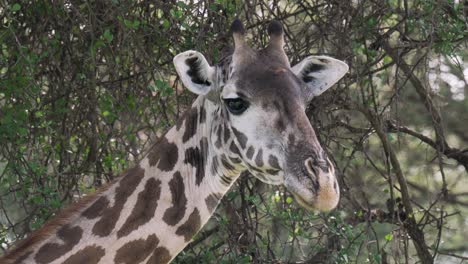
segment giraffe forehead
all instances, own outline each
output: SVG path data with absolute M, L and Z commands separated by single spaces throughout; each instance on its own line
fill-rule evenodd
M 289 69 L 279 65 L 272 65 L 274 66 L 249 67 L 236 72 L 230 82 L 231 84 L 226 86 L 226 92 L 223 91 L 223 95 L 228 95 L 232 93 L 242 93 L 253 99 L 267 100 L 271 100 L 276 98 L 291 101 L 299 100 L 302 96 L 301 82 Z

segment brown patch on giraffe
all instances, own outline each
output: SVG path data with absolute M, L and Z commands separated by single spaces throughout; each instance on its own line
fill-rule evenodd
M 185 119 L 185 130 L 182 139 L 183 143 L 185 143 L 197 133 L 198 117 L 198 112 L 196 108 L 193 108 L 189 110 Z
M 172 207 L 168 208 L 164 214 L 163 219 L 169 226 L 174 226 L 184 217 L 186 209 L 187 203 L 187 199 L 185 195 L 185 188 L 184 184 L 183 179 L 179 171 L 177 171 L 169 182 L 169 187 L 171 192 L 172 200 Z
M 281 106 L 281 105 L 278 101 L 274 100 L 273 103 L 274 107 L 279 111 L 281 112 L 282 107 Z
M 263 171 L 249 164 L 248 166 L 250 170 L 257 171 L 255 172 L 263 173 Z
M 187 112 L 185 112 L 178 120 L 176 124 L 176 130 L 179 131 L 182 126 L 182 124 L 183 124 L 187 114 Z
M 239 158 L 235 157 L 229 157 L 229 159 L 232 163 L 237 164 L 239 164 L 243 161 Z
M 221 162 L 225 169 L 229 170 L 233 170 L 235 169 L 233 165 L 229 163 L 226 156 L 224 155 L 226 154 L 222 154 L 221 157 Z
M 243 133 L 239 131 L 234 127 L 231 127 L 233 132 L 237 139 L 242 149 L 244 149 L 246 148 L 247 140 L 247 136 Z
M 194 167 L 196 168 L 196 174 L 195 172 L 196 180 L 196 185 L 200 185 L 205 175 L 205 166 L 207 162 L 206 161 L 208 154 L 208 142 L 206 137 L 205 137 L 200 140 L 200 148 L 197 146 L 188 148 L 185 152 L 185 158 L 184 163 L 186 163 L 190 164 Z
M 117 237 L 119 238 L 127 235 L 149 221 L 154 217 L 155 211 L 157 207 L 161 192 L 161 181 L 154 178 L 149 178 L 146 183 L 144 190 L 139 193 L 136 204 L 131 213 L 121 228 L 117 233 Z
M 231 142 L 230 147 L 231 148 L 229 148 L 231 152 L 238 155 L 239 156 L 241 156 L 240 152 L 238 148 L 234 142 L 235 141 Z
M 222 183 L 226 186 L 229 186 L 231 184 L 232 180 L 233 179 L 225 175 L 222 175 L 220 176 L 221 178 Z
M 279 172 L 279 170 L 269 169 L 267 169 L 266 172 L 271 175 L 277 175 Z
M 230 131 L 228 127 L 226 126 L 224 130 L 224 143 L 227 143 L 230 138 Z
M 38 263 L 49 263 L 55 260 L 68 252 L 73 249 L 74 246 L 78 244 L 82 237 L 83 231 L 79 226 L 71 227 L 69 225 L 65 225 L 58 230 L 56 234 L 59 239 L 64 242 L 56 243 L 47 243 L 42 246 L 38 251 L 34 258 Z
M 83 216 L 89 219 L 93 219 L 102 215 L 103 211 L 107 208 L 109 204 L 109 200 L 106 197 L 102 196 L 96 201 L 82 213 Z
M 281 169 L 281 168 L 278 161 L 277 157 L 273 155 L 270 155 L 269 158 L 268 163 L 269 161 L 270 166 L 271 166 L 276 169 Z
M 74 254 L 72 255 L 63 262 L 63 264 L 84 264 L 82 263 L 91 264 L 97 264 L 101 258 L 105 255 L 105 251 L 102 247 L 95 245 L 91 245 L 93 246 L 88 246 L 80 250 Z
M 176 234 L 180 236 L 184 236 L 185 241 L 188 242 L 196 233 L 200 228 L 201 226 L 201 220 L 199 212 L 197 208 L 194 208 L 193 212 L 190 215 L 186 222 L 177 228 L 179 229 L 176 230 Z
M 215 142 L 215 147 L 219 149 L 220 148 L 222 147 L 222 137 L 221 139 L 222 133 L 222 125 L 218 125 L 220 126 L 217 126 L 217 130 L 216 132 L 217 138 Z
M 117 250 L 114 260 L 114 264 L 130 264 L 139 263 L 146 259 L 155 249 L 159 243 L 159 240 L 155 234 L 147 236 L 147 239 L 139 239 L 131 241 L 125 244 Z
M 164 264 L 169 263 L 170 259 L 171 261 L 171 256 L 169 252 L 166 248 L 162 247 L 159 247 L 154 250 L 153 254 L 150 258 L 146 264 Z
M 157 164 L 158 169 L 165 171 L 171 171 L 174 167 L 177 162 L 178 158 L 178 147 L 173 143 L 168 142 L 167 138 L 163 137 L 159 142 L 154 145 L 148 155 L 149 165 L 154 166 Z
M 248 159 L 252 159 L 253 155 L 254 155 L 255 149 L 254 150 L 253 146 L 249 146 L 248 150 L 247 151 L 246 155 Z
M 97 221 L 93 227 L 92 231 L 95 235 L 103 237 L 109 235 L 113 230 L 123 208 L 129 196 L 134 192 L 136 188 L 143 178 L 145 170 L 138 166 L 127 171 L 120 181 L 118 186 L 115 191 L 114 201 L 114 206 L 106 208 L 102 214 L 102 216 L 99 221 Z
M 276 121 L 275 125 L 277 130 L 281 132 L 285 131 L 286 127 L 286 126 L 282 118 L 278 118 Z
M 260 180 L 264 182 L 265 182 L 267 178 L 265 176 L 263 173 L 256 173 L 254 174 L 255 176 L 256 177 Z
M 203 157 L 203 161 L 204 160 L 206 164 L 206 162 L 209 152 L 208 140 L 207 137 L 203 137 L 200 141 L 200 146 Z
M 206 111 L 203 104 L 200 107 L 199 119 L 199 123 L 201 124 L 205 123 L 206 119 Z
M 257 165 L 257 166 L 262 167 L 264 165 L 263 158 L 263 150 L 260 148 L 257 154 L 255 161 Z
M 214 156 L 212 160 L 211 169 L 211 171 L 212 175 L 216 175 L 217 174 L 219 165 L 218 160 L 216 156 Z
M 31 254 L 32 253 L 34 252 L 32 251 L 30 251 L 28 252 L 17 259 L 16 258 L 15 262 L 12 263 L 15 264 L 19 264 L 23 263 L 23 261 L 27 259 Z
M 205 198 L 205 202 L 210 213 L 214 211 L 217 206 L 219 202 L 220 198 L 222 195 L 218 193 L 212 193 L 207 197 Z

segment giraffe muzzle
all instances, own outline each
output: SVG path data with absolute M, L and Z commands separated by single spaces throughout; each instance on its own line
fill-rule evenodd
M 285 178 L 285 186 L 294 196 L 297 202 L 303 207 L 308 210 L 330 211 L 336 207 L 338 203 L 340 194 L 334 171 L 334 167 L 326 157 L 328 166 L 317 166 L 315 161 L 310 157 L 303 162 L 300 170 L 292 170 L 296 173 L 288 173 Z

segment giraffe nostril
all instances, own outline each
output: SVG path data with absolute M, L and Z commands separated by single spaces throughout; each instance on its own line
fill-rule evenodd
M 318 171 L 316 169 L 313 165 L 313 161 L 312 158 L 309 158 L 305 160 L 304 164 L 306 169 L 307 169 L 308 173 L 316 176 L 318 175 Z

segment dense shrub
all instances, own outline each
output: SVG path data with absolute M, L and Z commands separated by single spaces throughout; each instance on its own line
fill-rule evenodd
M 286 49 L 293 64 L 309 54 L 328 54 L 348 62 L 352 69 L 344 80 L 311 103 L 308 113 L 321 141 L 336 163 L 342 190 L 342 198 L 338 209 L 328 214 L 311 213 L 299 208 L 285 188 L 267 186 L 245 174 L 227 195 L 209 223 L 177 259 L 175 263 L 347 263 L 397 263 L 466 260 L 467 245 L 464 237 L 467 233 L 466 217 L 468 204 L 467 100 L 466 3 L 430 0 L 344 1 L 128 1 L 105 1 L 49 3 L 45 1 L 21 1 L 0 6 L 1 25 L 0 32 L 0 242 L 4 249 L 40 226 L 61 208 L 114 178 L 119 172 L 144 156 L 149 145 L 170 127 L 193 100 L 193 96 L 185 92 L 174 73 L 172 59 L 177 53 L 190 49 L 201 51 L 215 64 L 232 43 L 227 29 L 234 17 L 241 17 L 249 31 L 248 40 L 258 48 L 267 42 L 265 27 L 272 18 L 283 22 L 286 34 Z

